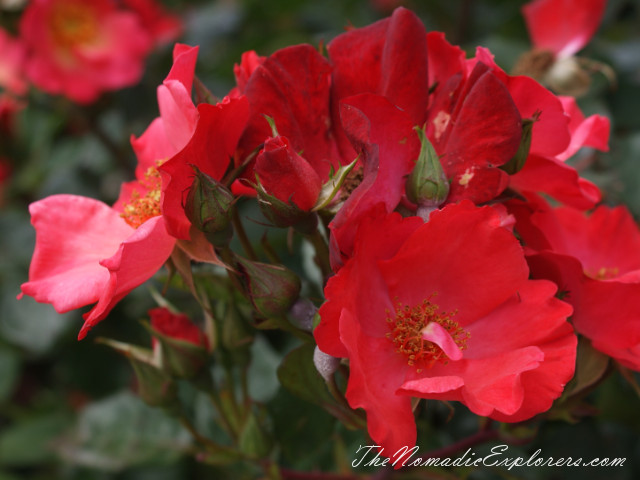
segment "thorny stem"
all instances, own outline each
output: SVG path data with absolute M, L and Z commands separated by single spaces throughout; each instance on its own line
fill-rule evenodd
M 425 223 L 428 222 L 430 215 L 433 211 L 438 210 L 438 207 L 434 206 L 429 206 L 419 205 L 416 212 L 416 216 L 420 217 Z
M 311 243 L 314 248 L 316 255 L 316 261 L 322 273 L 323 281 L 324 283 L 331 276 L 332 272 L 330 261 L 329 248 L 325 239 L 319 229 L 317 229 L 312 233 L 304 236 Z
M 194 76 L 194 86 L 196 91 L 198 103 L 207 103 L 213 105 L 217 104 L 220 100 L 214 95 L 211 92 L 200 79 L 196 76 Z
M 239 166 L 232 170 L 223 178 L 222 182 L 226 187 L 230 188 L 232 183 L 243 173 L 246 168 L 255 158 L 260 150 L 262 149 L 263 145 L 260 145 L 251 152 Z
M 251 404 L 251 398 L 249 393 L 248 382 L 248 366 L 241 369 L 241 388 L 243 399 L 243 405 L 247 411 Z
M 465 39 L 468 33 L 470 20 L 472 15 L 472 6 L 473 0 L 462 0 L 459 11 L 458 22 L 456 26 L 456 30 L 454 36 L 455 40 L 455 44 L 460 44 L 465 43 Z
M 236 383 L 233 372 L 230 365 L 226 362 L 224 362 L 224 367 L 225 375 L 227 379 L 228 387 L 229 400 L 233 414 L 236 420 L 241 423 L 241 413 L 240 408 L 237 401 L 235 393 L 236 389 Z
M 187 429 L 195 440 L 208 450 L 215 452 L 226 451 L 230 452 L 233 450 L 228 447 L 218 444 L 214 442 L 210 439 L 201 435 L 187 417 L 182 414 L 179 417 L 180 423 Z
M 226 265 L 225 269 L 227 273 L 229 279 L 237 291 L 242 292 L 244 291 L 244 288 L 240 282 L 238 278 L 238 273 L 235 269 L 236 265 L 233 253 L 228 247 L 224 247 L 216 250 L 220 257 Z
M 237 439 L 237 435 L 234 429 L 227 418 L 223 407 L 222 402 L 217 392 L 213 388 L 209 393 L 209 397 L 212 404 L 217 411 L 222 422 L 224 428 L 231 437 L 235 440 Z
M 258 258 L 255 252 L 247 235 L 243 225 L 240 218 L 237 208 L 234 208 L 232 215 L 232 222 L 239 239 L 244 250 L 249 259 L 257 262 Z
M 272 263 L 279 264 L 283 263 L 276 252 L 269 243 L 266 234 L 262 238 L 261 243 L 262 249 L 264 253 L 267 257 Z
M 354 426 L 362 429 L 366 428 L 366 418 L 362 412 L 363 411 L 359 411 L 353 410 L 340 390 L 337 385 L 333 375 L 327 383 L 327 387 L 332 395 L 345 409 L 348 415 L 348 419 Z

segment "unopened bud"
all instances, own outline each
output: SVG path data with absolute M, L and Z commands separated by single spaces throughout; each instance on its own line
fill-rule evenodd
M 340 359 L 327 354 L 323 352 L 316 346 L 314 351 L 313 360 L 315 366 L 317 370 L 326 382 L 330 381 L 333 375 L 338 368 L 340 363 Z
M 316 229 L 317 223 L 316 217 L 309 212 L 315 207 L 322 189 L 322 182 L 319 176 L 309 162 L 295 151 L 287 138 L 279 135 L 274 120 L 270 117 L 264 116 L 272 131 L 272 136 L 265 141 L 263 148 L 257 157 L 254 168 L 257 182 L 256 188 L 259 204 L 263 214 L 277 227 L 288 227 L 292 226 L 304 233 L 309 233 Z
M 233 228 L 231 222 L 231 211 L 235 199 L 232 193 L 222 184 L 193 166 L 195 174 L 193 182 L 186 199 L 185 212 L 191 223 L 205 234 L 206 238 L 215 246 L 226 246 L 233 235 Z
M 180 378 L 194 378 L 207 364 L 209 359 L 208 342 L 203 332 L 185 315 L 172 313 L 167 308 L 156 308 L 149 311 L 151 319 L 151 325 L 143 323 L 154 338 L 154 346 L 159 346 L 161 351 L 161 366 L 169 375 Z
M 301 285 L 300 279 L 295 273 L 283 266 L 254 262 L 238 257 L 239 267 L 247 295 L 258 313 L 267 318 L 279 316 L 287 313 L 299 296 Z
M 413 170 L 407 179 L 406 184 L 406 193 L 409 200 L 419 206 L 424 207 L 439 207 L 446 199 L 449 193 L 449 182 L 445 174 L 437 154 L 432 144 L 428 139 L 424 130 L 417 127 L 415 129 L 421 141 L 421 148 L 420 153 Z
M 292 318 L 302 330 L 311 332 L 313 329 L 313 321 L 318 309 L 308 298 L 299 298 L 294 304 L 290 310 L 289 313 Z

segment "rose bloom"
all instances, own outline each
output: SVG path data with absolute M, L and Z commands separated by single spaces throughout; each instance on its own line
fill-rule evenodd
M 595 67 L 610 77 L 609 67 L 594 61 L 581 59 L 574 55 L 588 43 L 598 29 L 605 12 L 606 0 L 533 0 L 522 7 L 523 16 L 534 48 L 522 56 L 514 68 L 515 71 L 528 74 L 548 85 L 557 92 L 567 95 L 578 96 L 587 92 L 591 82 L 588 71 Z
M 640 260 L 640 230 L 629 211 L 623 206 L 613 208 L 602 205 L 589 214 L 570 207 L 553 208 L 541 197 L 528 194 L 526 203 L 518 200 L 510 201 L 508 207 L 517 218 L 516 229 L 527 246 L 528 261 L 534 278 L 547 278 L 557 283 L 565 300 L 574 306 L 572 322 L 578 332 L 591 340 L 593 346 L 629 368 L 640 371 Z
M 463 402 L 473 413 L 502 421 L 519 422 L 547 410 L 573 375 L 577 340 L 566 319 L 572 312 L 571 306 L 555 298 L 556 286 L 550 281 L 531 280 L 521 246 L 507 225 L 511 218 L 491 207 L 474 207 L 469 200 L 432 212 L 427 224 L 417 217 L 402 218 L 398 213 L 386 214 L 383 206 L 373 210 L 361 224 L 355 240 L 354 255 L 328 283 L 325 290 L 326 302 L 319 310 L 321 320 L 314 334 L 320 349 L 327 354 L 348 359 L 350 370 L 346 397 L 352 408 L 363 408 L 367 414 L 368 432 L 375 443 L 392 452 L 416 442 L 416 430 L 411 397 Z
M 334 132 L 342 156 L 351 160 L 360 154 L 360 182 L 349 182 L 349 196 L 331 223 L 331 262 L 335 271 L 351 255 L 354 234 L 360 220 L 372 205 L 383 202 L 391 213 L 402 200 L 406 178 L 413 168 L 419 149 L 418 137 L 412 128 L 423 125 L 439 157 L 446 175 L 452 181 L 447 202 L 469 199 L 479 203 L 489 201 L 502 192 L 508 184 L 508 175 L 498 167 L 508 162 L 517 151 L 521 136 L 521 118 L 508 89 L 488 65 L 477 62 L 468 70 L 463 51 L 447 43 L 438 32 L 427 33 L 420 19 L 413 12 L 399 7 L 390 17 L 361 28 L 349 30 L 328 43 L 327 52 L 332 64 L 331 90 L 332 124 L 343 126 Z
M 190 226 L 180 202 L 185 186 L 191 182 L 185 158 L 206 161 L 210 157 L 202 152 L 209 152 L 217 159 L 224 158 L 227 164 L 218 163 L 216 168 L 225 170 L 245 124 L 247 107 L 243 99 L 225 100 L 217 105 L 200 104 L 197 109 L 190 98 L 198 47 L 175 45 L 173 67 L 158 91 L 160 114 L 139 138 L 132 137 L 132 145 L 138 158 L 135 180 L 123 184 L 119 199 L 112 207 L 94 199 L 72 195 L 55 195 L 31 204 L 30 211 L 36 234 L 36 245 L 29 273 L 29 281 L 21 285 L 22 293 L 32 296 L 39 302 L 51 303 L 60 313 L 95 303 L 94 307 L 84 315 L 85 322 L 78 339 L 84 338 L 90 329 L 106 317 L 113 307 L 132 290 L 153 276 L 171 255 L 176 245 L 190 258 L 200 261 L 218 262 L 213 250 L 201 235 L 189 233 Z M 167 184 L 162 181 L 160 169 L 167 164 L 170 172 L 188 172 L 167 179 L 176 191 L 175 202 L 166 208 L 163 204 L 163 189 Z M 179 237 L 191 241 L 177 243 Z
M 572 56 L 584 47 L 594 35 L 600 24 L 605 10 L 606 0 L 534 0 L 525 5 L 522 9 L 528 31 L 535 48 L 551 52 L 555 58 L 564 58 Z
M 36 234 L 36 245 L 29 272 L 29 281 L 21 285 L 22 293 L 32 296 L 39 302 L 50 303 L 61 313 L 95 303 L 94 307 L 84 315 L 85 323 L 79 335 L 81 340 L 93 326 L 106 317 L 112 308 L 133 289 L 152 277 L 170 256 L 176 244 L 176 238 L 168 234 L 161 208 L 161 178 L 157 166 L 185 146 L 196 128 L 197 111 L 190 98 L 191 89 L 198 49 L 178 44 L 174 51 L 174 66 L 157 92 L 161 112 L 141 137 L 131 139 L 139 161 L 136 171 L 136 180 L 123 184 L 119 200 L 112 207 L 94 199 L 72 195 L 55 195 L 31 204 L 29 209 Z M 226 139 L 228 135 L 224 129 L 218 134 Z
M 478 47 L 475 59 L 469 60 L 469 68 L 478 60 L 490 66 L 496 75 L 505 84 L 523 119 L 534 122 L 530 131 L 530 144 L 524 167 L 516 173 L 509 176 L 509 187 L 519 192 L 539 192 L 547 194 L 558 201 L 582 210 L 592 208 L 601 200 L 601 194 L 597 185 L 579 176 L 576 169 L 564 162 L 585 146 L 603 151 L 608 151 L 610 123 L 607 118 L 597 114 L 585 118 L 573 97 L 557 96 L 533 79 L 525 75 L 513 76 L 508 75 L 494 63 L 493 56 L 486 48 Z
M 156 44 L 164 44 L 173 41 L 182 34 L 183 28 L 182 22 L 180 18 L 166 11 L 161 3 L 155 0 L 122 0 L 124 5 L 136 13 L 144 27 L 151 35 Z
M 20 34 L 28 49 L 26 73 L 32 83 L 48 93 L 64 95 L 77 103 L 92 103 L 104 91 L 119 89 L 137 83 L 142 76 L 145 58 L 152 46 L 151 36 L 142 26 L 138 16 L 132 12 L 118 9 L 115 3 L 109 0 L 32 0 L 24 11 L 20 24 Z

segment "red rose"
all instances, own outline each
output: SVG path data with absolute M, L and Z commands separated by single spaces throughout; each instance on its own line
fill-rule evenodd
M 491 207 L 476 208 L 468 201 L 432 213 L 428 224 L 416 217 L 403 218 L 396 214 L 384 214 L 384 208 L 375 209 L 362 223 L 356 237 L 353 256 L 337 274 L 330 279 L 325 290 L 326 302 L 319 310 L 321 321 L 314 333 L 320 349 L 331 356 L 349 358 L 350 374 L 346 396 L 352 408 L 363 408 L 367 413 L 369 434 L 377 444 L 392 452 L 416 441 L 416 431 L 410 397 L 461 401 L 475 413 L 504 421 L 521 421 L 547 410 L 574 373 L 576 338 L 566 319 L 572 311 L 570 306 L 554 297 L 557 288 L 551 282 L 528 280 L 529 272 L 520 244 L 504 223 L 507 218 Z

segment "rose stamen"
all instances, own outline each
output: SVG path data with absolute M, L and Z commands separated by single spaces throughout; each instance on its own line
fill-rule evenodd
M 439 311 L 439 306 L 431 302 L 433 295 L 418 305 L 411 307 L 398 302 L 395 309 L 395 317 L 387 310 L 387 321 L 391 330 L 385 335 L 395 344 L 396 352 L 406 356 L 408 365 L 418 367 L 417 371 L 421 372 L 423 368 L 429 368 L 437 362 L 445 364 L 450 360 L 459 360 L 470 336 L 468 332 L 451 319 L 457 312 L 444 313 Z
M 52 14 L 50 26 L 53 37 L 58 44 L 68 47 L 79 45 L 84 45 L 92 43 L 97 38 L 98 27 L 97 18 L 91 9 L 78 2 L 72 3 L 62 3 L 56 7 Z
M 161 215 L 160 201 L 161 197 L 161 178 L 158 170 L 154 167 L 150 167 L 145 173 L 144 179 L 139 181 L 140 186 L 146 191 L 142 196 L 139 190 L 134 190 L 131 195 L 130 200 L 124 206 L 121 216 L 130 226 L 137 228 L 149 219 L 156 216 Z

